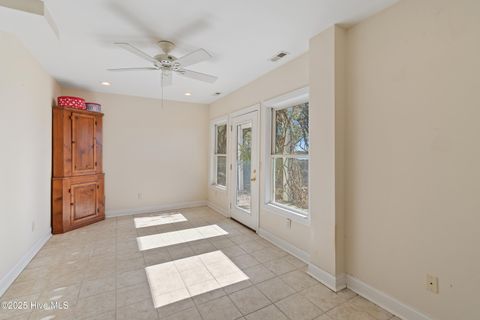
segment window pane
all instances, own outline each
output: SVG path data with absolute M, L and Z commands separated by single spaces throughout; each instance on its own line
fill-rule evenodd
M 225 124 L 221 125 L 217 125 L 216 128 L 216 154 L 226 154 L 226 138 L 227 126 L 228 125 Z
M 246 123 L 237 126 L 237 139 L 238 143 L 237 148 L 237 168 L 236 172 L 237 176 L 236 205 L 241 208 L 247 211 L 250 211 L 251 203 L 251 156 L 252 130 L 251 123 Z
M 273 198 L 274 202 L 280 204 L 288 206 L 295 210 L 308 211 L 308 159 L 288 158 L 273 158 Z
M 309 117 L 308 110 L 309 104 L 307 102 L 296 106 L 275 110 L 274 113 L 275 128 L 273 146 L 274 144 L 274 154 L 308 154 L 309 144 L 309 132 L 308 123 Z
M 216 156 L 216 184 L 224 186 L 226 186 L 226 156 Z

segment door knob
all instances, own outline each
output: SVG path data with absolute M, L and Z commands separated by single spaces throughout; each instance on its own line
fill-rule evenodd
M 254 182 L 256 181 L 256 171 L 254 168 L 253 172 L 253 176 L 250 180 Z

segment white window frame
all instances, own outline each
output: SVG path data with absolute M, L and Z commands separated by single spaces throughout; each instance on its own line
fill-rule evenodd
M 281 109 L 297 105 L 309 101 L 309 87 L 304 87 L 269 100 L 262 103 L 262 113 L 264 133 L 263 153 L 264 167 L 263 178 L 264 176 L 264 192 L 263 207 L 266 212 L 280 215 L 292 220 L 305 224 L 310 224 L 311 193 L 310 182 L 310 169 L 311 167 L 310 154 L 301 157 L 308 159 L 309 192 L 308 199 L 308 208 L 307 212 L 293 209 L 290 207 L 273 202 L 273 186 L 272 188 L 273 176 L 272 159 L 277 156 L 272 154 L 273 123 L 272 114 L 274 109 Z
M 211 120 L 210 125 L 210 184 L 209 182 L 210 187 L 223 191 L 227 191 L 228 181 L 228 147 L 229 131 L 228 129 L 229 125 L 227 116 L 224 116 Z M 226 125 L 226 135 L 227 133 L 226 141 L 227 145 L 225 154 L 216 154 L 216 128 L 220 125 Z M 217 162 L 216 160 L 218 156 L 226 156 L 226 182 L 225 186 L 217 184 L 217 170 L 216 166 Z

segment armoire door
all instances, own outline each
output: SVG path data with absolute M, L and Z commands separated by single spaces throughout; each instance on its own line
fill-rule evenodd
M 96 181 L 72 184 L 70 189 L 71 199 L 71 211 L 70 221 L 72 226 L 75 226 L 77 224 L 83 224 L 85 220 L 89 220 L 95 218 L 99 215 L 99 194 L 100 184 Z
M 72 171 L 73 175 L 90 174 L 94 174 L 96 171 L 96 117 L 92 115 L 78 113 L 72 112 Z

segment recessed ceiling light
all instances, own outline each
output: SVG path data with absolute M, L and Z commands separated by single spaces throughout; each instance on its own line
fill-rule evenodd
M 104 81 L 100 83 L 102 84 L 101 85 L 105 86 L 109 86 L 112 84 L 110 82 Z
M 189 92 L 186 92 L 185 95 L 186 96 L 190 96 L 193 95 Z

